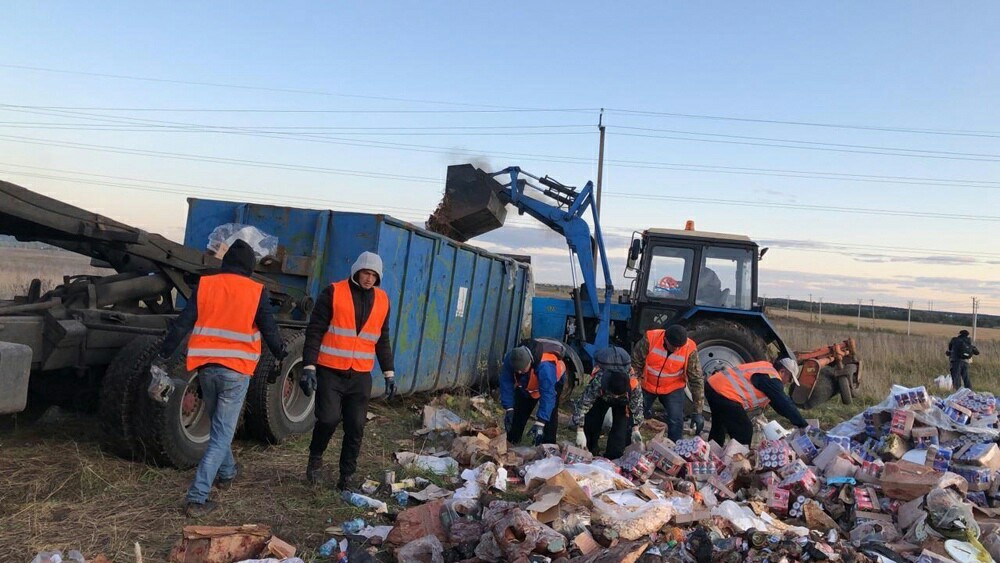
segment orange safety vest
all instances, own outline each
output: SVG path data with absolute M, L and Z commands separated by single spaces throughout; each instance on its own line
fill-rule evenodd
M 734 368 L 726 368 L 710 376 L 708 380 L 709 385 L 722 396 L 743 405 L 744 409 L 749 410 L 768 407 L 770 401 L 764 393 L 751 384 L 751 377 L 756 374 L 762 373 L 773 379 L 781 379 L 780 374 L 775 370 L 770 362 L 764 361 L 759 361 L 739 365 Z
M 202 277 L 197 292 L 197 318 L 188 343 L 186 366 L 189 372 L 207 364 L 217 364 L 252 377 L 261 354 L 261 335 L 255 323 L 255 319 L 264 285 L 244 276 L 226 273 Z
M 644 391 L 659 395 L 665 395 L 685 387 L 687 381 L 686 373 L 690 355 L 697 352 L 697 344 L 689 338 L 683 345 L 670 354 L 664 346 L 665 329 L 647 331 L 646 336 L 650 348 L 645 360 L 643 387 Z
M 381 335 L 382 328 L 388 314 L 388 298 L 386 292 L 378 287 L 374 287 L 374 303 L 369 317 L 359 332 L 356 326 L 354 304 L 349 280 L 332 283 L 333 290 L 331 322 L 322 340 L 317 360 L 318 364 L 336 370 L 352 370 L 360 372 L 371 372 L 374 367 L 376 344 Z
M 564 361 L 560 357 L 550 351 L 542 354 L 539 364 L 543 362 L 554 362 L 556 369 L 556 381 L 558 384 L 566 370 Z M 530 371 L 527 385 L 523 388 L 532 398 L 536 399 L 540 398 L 539 382 L 533 365 Z M 515 373 L 515 387 L 521 388 L 520 380 Z

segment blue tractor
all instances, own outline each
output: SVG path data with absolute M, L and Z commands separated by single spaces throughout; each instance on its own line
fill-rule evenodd
M 761 249 L 748 236 L 696 231 L 690 221 L 684 230 L 655 228 L 635 232 L 627 253 L 625 276 L 632 281 L 628 291 L 615 293 L 591 181 L 580 189 L 512 167 L 491 174 L 466 163 L 448 167 L 444 201 L 428 222 L 429 229 L 463 241 L 503 226 L 508 204 L 565 237 L 570 253 L 572 276 L 582 276 L 582 284 L 575 283 L 568 298 L 537 296 L 532 301 L 532 337 L 556 339 L 570 343 L 579 354 L 570 364 L 570 385 L 576 384 L 590 370 L 595 352 L 611 344 L 629 349 L 648 330 L 675 323 L 684 325 L 699 347 L 699 359 L 706 375 L 745 362 L 771 359 L 792 354 L 758 303 L 758 262 L 767 249 Z M 603 291 L 597 291 L 597 264 L 603 277 Z M 584 217 L 590 212 L 594 232 Z

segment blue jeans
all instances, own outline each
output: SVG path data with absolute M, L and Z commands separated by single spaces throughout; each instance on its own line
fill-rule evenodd
M 210 436 L 207 448 L 200 461 L 195 475 L 195 479 L 187 493 L 187 503 L 204 503 L 207 499 L 217 475 L 223 479 L 234 478 L 237 470 L 231 446 L 251 377 L 221 366 L 209 365 L 199 369 L 198 376 L 207 413 L 211 418 Z
M 666 412 L 668 429 L 668 438 L 673 441 L 681 439 L 683 435 L 684 407 L 686 400 L 686 396 L 683 388 L 667 394 L 661 395 L 653 394 L 643 391 L 643 399 L 644 415 L 646 419 L 652 418 L 652 413 L 654 402 L 658 400 L 664 408 Z

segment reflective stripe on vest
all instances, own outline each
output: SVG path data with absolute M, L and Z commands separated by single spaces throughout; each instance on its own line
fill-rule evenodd
M 386 292 L 377 287 L 373 288 L 374 300 L 371 312 L 360 331 L 357 330 L 354 303 L 349 280 L 332 283 L 332 308 L 331 323 L 323 337 L 316 362 L 328 368 L 339 370 L 352 370 L 360 372 L 370 372 L 374 367 L 376 344 L 380 337 L 388 312 L 388 298 Z
M 649 344 L 649 351 L 646 355 L 643 379 L 643 389 L 650 393 L 662 395 L 681 389 L 686 385 L 686 373 L 690 355 L 697 352 L 697 346 L 694 341 L 689 338 L 683 345 L 672 352 L 668 352 L 664 346 L 665 329 L 649 330 L 645 335 Z
M 544 353 L 541 357 L 539 364 L 546 362 L 554 362 L 556 370 L 556 384 L 560 381 L 566 369 L 563 360 L 553 353 Z M 539 384 L 537 375 L 534 367 L 532 367 L 529 373 L 528 381 L 527 385 L 523 388 L 532 398 L 536 399 L 540 398 Z M 521 389 L 520 380 L 515 374 L 515 386 Z
M 727 368 L 712 375 L 709 379 L 709 385 L 717 392 L 724 397 L 741 404 L 747 410 L 767 407 L 770 402 L 766 395 L 754 386 L 750 380 L 753 375 L 762 373 L 771 378 L 780 379 L 780 375 L 769 362 L 761 361 L 739 365 L 734 368 Z
M 201 277 L 197 293 L 197 305 L 198 315 L 188 343 L 186 366 L 191 371 L 208 364 L 217 364 L 249 376 L 254 373 L 261 354 L 261 335 L 255 324 L 255 320 L 261 296 L 263 285 L 247 277 L 235 274 L 219 274 Z

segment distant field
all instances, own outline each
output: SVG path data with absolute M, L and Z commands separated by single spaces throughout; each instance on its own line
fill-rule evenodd
M 944 339 L 957 335 L 958 331 L 964 328 L 971 331 L 971 327 L 931 323 L 918 323 L 914 322 L 911 326 L 911 335 L 935 336 Z M 857 317 L 823 314 L 821 326 L 830 325 L 845 326 L 855 330 L 858 323 Z M 907 330 L 907 322 L 902 321 L 875 318 L 875 329 L 901 333 L 905 335 Z M 787 312 L 779 308 L 769 308 L 768 315 L 773 319 L 782 319 L 787 318 L 810 321 L 810 312 L 793 310 Z M 977 340 L 1000 340 L 1000 329 L 994 328 L 977 328 Z M 872 326 L 871 312 L 868 310 L 868 317 L 863 317 L 866 312 L 862 311 L 861 326 L 862 330 L 871 330 Z M 813 324 L 817 324 L 818 315 L 813 314 Z
M 107 275 L 111 270 L 90 267 L 90 258 L 60 250 L 48 250 L 0 247 L 0 300 L 12 298 L 25 293 L 32 279 L 37 278 L 41 280 L 43 293 L 62 282 L 63 276 L 85 274 Z

